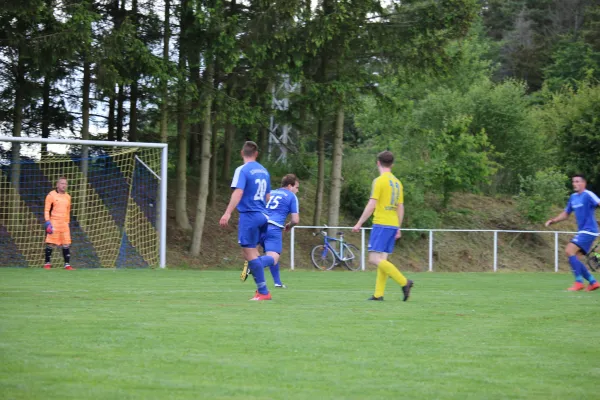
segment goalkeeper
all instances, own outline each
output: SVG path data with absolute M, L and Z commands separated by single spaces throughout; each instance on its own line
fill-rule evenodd
M 44 269 L 51 269 L 51 256 L 53 251 L 53 247 L 61 247 L 64 260 L 64 268 L 67 270 L 74 270 L 70 265 L 70 249 L 71 239 L 69 225 L 70 221 L 71 201 L 71 196 L 65 192 L 68 185 L 66 177 L 60 177 L 56 184 L 56 189 L 52 191 L 46 196 L 44 213 L 45 221 L 46 238 L 45 259 Z

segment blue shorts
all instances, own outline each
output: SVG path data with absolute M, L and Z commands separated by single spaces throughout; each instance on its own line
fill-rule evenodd
M 368 247 L 368 251 L 381 252 L 391 254 L 393 251 L 395 244 L 395 237 L 399 228 L 391 226 L 379 225 L 374 225 L 370 235 Z
M 240 213 L 238 229 L 238 242 L 242 248 L 256 248 L 260 241 L 261 234 L 266 232 L 268 219 L 266 215 L 260 212 L 243 212 L 245 213 Z
M 582 251 L 585 254 L 589 253 L 590 250 L 594 242 L 597 237 L 593 235 L 584 233 L 579 233 L 575 236 L 574 236 L 571 242 L 578 246 Z
M 281 254 L 282 250 L 282 228 L 279 227 L 272 224 L 268 224 L 268 227 L 265 233 L 261 234 L 260 243 L 263 248 L 265 252 L 271 251 L 276 253 Z

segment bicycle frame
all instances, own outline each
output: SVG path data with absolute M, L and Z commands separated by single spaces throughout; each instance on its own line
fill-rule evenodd
M 343 261 L 344 259 L 344 248 L 343 243 L 344 245 L 344 239 L 342 234 L 340 239 L 328 236 L 323 232 L 321 232 L 324 238 L 324 246 L 323 257 L 325 257 L 327 250 L 331 251 L 338 262 Z M 331 242 L 339 242 L 340 252 L 338 253 L 330 243 Z

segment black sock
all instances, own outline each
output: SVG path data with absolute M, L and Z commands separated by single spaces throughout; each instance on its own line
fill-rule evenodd
M 45 250 L 45 263 L 50 263 L 51 259 L 51 257 L 53 249 L 51 246 L 47 246 Z
M 63 248 L 62 250 L 65 263 L 66 264 L 70 264 L 70 248 Z

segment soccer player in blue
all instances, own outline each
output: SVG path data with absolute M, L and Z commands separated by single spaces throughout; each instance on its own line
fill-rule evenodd
M 586 291 L 593 291 L 599 289 L 600 285 L 582 262 L 578 258 L 578 254 L 587 254 L 590 250 L 593 243 L 599 234 L 598 224 L 595 218 L 595 210 L 600 204 L 600 198 L 592 192 L 586 189 L 586 178 L 579 174 L 572 177 L 572 184 L 575 192 L 569 198 L 566 208 L 558 216 L 547 221 L 544 225 L 547 227 L 555 223 L 568 219 L 569 215 L 574 211 L 578 227 L 578 233 L 565 248 L 565 251 L 575 278 L 574 285 L 570 287 L 566 290 L 573 291 L 579 291 L 584 289 L 584 279 L 589 282 Z
M 239 213 L 238 236 L 238 241 L 242 249 L 243 255 L 253 275 L 257 288 L 255 295 L 251 300 L 271 300 L 271 295 L 267 287 L 263 268 L 276 264 L 272 256 L 260 256 L 257 247 L 262 233 L 266 232 L 268 225 L 268 218 L 265 207 L 270 198 L 270 176 L 268 172 L 261 164 L 256 161 L 258 154 L 258 145 L 251 141 L 246 141 L 240 153 L 245 163 L 236 169 L 231 185 L 233 190 L 229 204 L 219 223 L 223 227 L 227 226 L 233 211 L 236 207 Z
M 273 257 L 275 264 L 270 269 L 274 282 L 275 288 L 287 288 L 281 281 L 279 267 L 279 258 L 282 251 L 283 243 L 282 235 L 283 231 L 289 231 L 295 225 L 299 224 L 299 206 L 296 194 L 299 188 L 299 181 L 294 174 L 288 174 L 282 179 L 281 188 L 275 190 L 270 193 L 270 199 L 267 205 L 267 209 L 269 216 L 269 224 L 266 232 L 261 239 L 261 244 L 267 255 Z M 289 214 L 291 216 L 290 221 L 286 225 L 286 220 Z
M 351 231 L 359 232 L 361 227 L 374 212 L 373 228 L 370 235 L 368 247 L 369 254 L 368 258 L 369 263 L 377 267 L 377 275 L 374 295 L 367 300 L 382 301 L 388 277 L 390 277 L 402 287 L 403 293 L 403 302 L 408 300 L 414 282 L 406 278 L 392 263 L 387 260 L 389 254 L 393 252 L 395 241 L 401 237 L 401 228 L 404 216 L 403 187 L 400 181 L 392 174 L 391 169 L 394 159 L 393 154 L 389 151 L 383 151 L 377 155 L 377 167 L 381 175 L 373 181 L 370 198 L 361 216 Z

